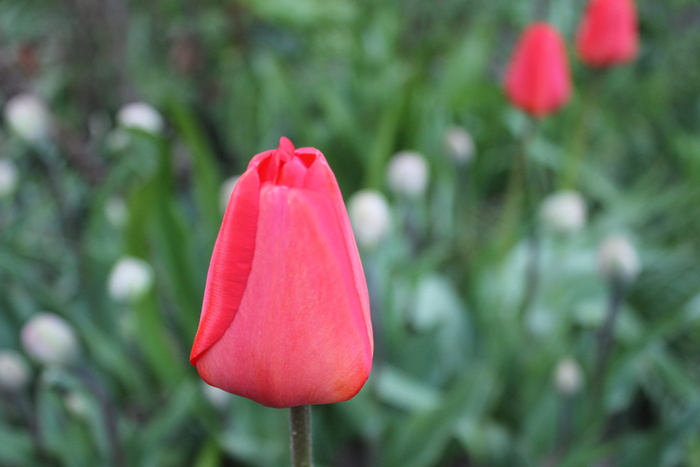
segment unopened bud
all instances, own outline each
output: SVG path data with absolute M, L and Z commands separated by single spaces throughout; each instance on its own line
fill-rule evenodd
M 14 193 L 18 182 L 18 173 L 15 164 L 10 159 L 4 158 L 0 158 L 0 198 L 4 198 Z
M 129 213 L 125 203 L 120 197 L 112 197 L 107 202 L 105 206 L 105 216 L 111 225 L 116 228 L 123 228 L 127 221 L 128 221 Z
M 22 344 L 27 354 L 39 363 L 47 365 L 53 364 L 64 365 L 71 363 L 77 357 L 78 345 L 74 331 L 70 324 L 57 315 L 50 313 L 39 313 L 25 324 L 21 332 L 21 338 Z
M 28 364 L 24 358 L 18 353 L 12 350 L 0 350 L 0 388 L 9 391 L 20 391 L 28 384 L 30 376 L 30 372 Z
M 582 229 L 585 224 L 587 211 L 585 202 L 578 192 L 570 191 L 562 191 L 551 195 L 544 199 L 540 208 L 540 218 L 544 226 L 555 232 L 563 234 L 572 234 Z
M 220 189 L 220 208 L 222 212 L 225 212 L 227 206 L 231 195 L 236 184 L 240 176 L 234 176 L 225 180 Z
M 89 399 L 84 394 L 74 391 L 69 391 L 64 395 L 63 400 L 67 411 L 77 419 L 85 420 L 89 420 L 92 410 L 92 405 Z
M 156 109 L 147 103 L 141 102 L 136 102 L 125 105 L 121 108 L 117 115 L 117 121 L 119 125 L 125 128 L 136 129 L 144 131 L 153 134 L 160 134 L 164 127 L 164 122 L 162 117 Z
M 50 115 L 43 101 L 38 97 L 32 94 L 25 93 L 14 96 L 5 104 L 5 119 L 9 126 L 18 136 L 27 141 L 34 142 L 45 139 L 48 136 L 50 127 Z
M 572 396 L 579 392 L 581 388 L 583 380 L 583 373 L 581 368 L 577 361 L 568 357 L 560 360 L 557 365 L 555 370 L 554 379 L 555 387 L 560 394 L 567 396 Z
M 429 175 L 429 169 L 426 160 L 421 154 L 411 151 L 400 151 L 390 160 L 387 173 L 389 188 L 397 195 L 409 198 L 417 198 L 423 195 L 426 191 Z
M 390 219 L 390 212 L 388 204 L 384 196 L 379 192 L 374 190 L 366 189 L 356 193 L 349 199 L 348 206 L 348 213 L 356 239 L 359 245 L 365 248 L 371 249 L 379 245 L 389 232 L 391 224 Z
M 467 164 L 472 161 L 475 153 L 475 147 L 473 139 L 470 133 L 463 128 L 458 126 L 454 126 L 447 129 L 445 133 L 444 142 L 446 152 L 451 157 L 454 162 L 462 164 Z
M 113 300 L 123 302 L 131 302 L 136 301 L 143 297 L 151 289 L 153 282 L 153 271 L 149 263 L 141 259 L 127 256 L 120 259 L 113 268 L 110 274 L 108 282 L 108 291 Z
M 639 273 L 641 268 L 636 251 L 629 240 L 624 235 L 611 235 L 602 242 L 599 249 L 599 267 L 601 275 L 608 280 L 620 280 L 624 282 L 630 282 L 634 281 Z

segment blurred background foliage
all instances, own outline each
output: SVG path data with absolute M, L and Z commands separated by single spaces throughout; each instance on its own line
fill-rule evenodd
M 77 337 L 77 358 L 47 366 L 31 359 L 29 384 L 19 390 L 3 389 L 0 404 L 0 465 L 272 466 L 288 463 L 287 413 L 206 389 L 187 359 L 198 321 L 209 258 L 221 217 L 220 194 L 225 179 L 241 173 L 254 154 L 275 147 L 283 134 L 300 146 L 316 146 L 328 156 L 346 199 L 362 188 L 378 189 L 389 198 L 392 229 L 380 247 L 361 249 L 372 298 L 377 347 L 372 378 L 352 401 L 314 408 L 317 465 L 432 466 L 551 465 L 700 466 L 700 101 L 700 7 L 695 0 L 638 1 L 642 49 L 635 63 L 598 74 L 583 66 L 569 49 L 575 92 L 566 108 L 541 122 L 529 146 L 530 169 L 540 177 L 538 200 L 562 187 L 567 162 L 577 150 L 584 160 L 574 186 L 588 204 L 589 223 L 573 235 L 540 234 L 538 282 L 528 309 L 520 310 L 528 288 L 528 222 L 514 223 L 504 239 L 499 233 L 508 178 L 527 119 L 507 103 L 500 83 L 518 34 L 535 19 L 551 20 L 571 44 L 585 2 L 509 1 L 175 0 L 134 1 L 118 0 L 0 0 L 0 97 L 3 103 L 23 92 L 40 97 L 51 117 L 48 136 L 34 140 L 11 130 L 7 109 L 0 133 L 0 157 L 16 167 L 17 186 L 0 201 L 0 348 L 26 353 L 19 332 L 39 312 L 55 313 L 71 325 Z M 598 243 L 614 232 L 625 232 L 638 250 L 643 270 L 623 300 L 601 405 L 591 396 L 597 331 L 604 319 L 608 289 L 596 266 Z M 387 163 L 395 152 L 410 149 L 424 154 L 431 173 L 425 195 L 411 201 L 392 194 L 386 183 Z M 119 108 L 140 100 L 156 108 L 166 123 L 150 131 L 119 123 Z M 477 150 L 470 164 L 455 164 L 442 143 L 447 129 L 456 124 L 468 130 Z M 582 389 L 567 395 L 553 382 L 555 366 L 567 356 L 583 367 Z M 124 257 L 138 258 L 121 287 L 113 267 Z

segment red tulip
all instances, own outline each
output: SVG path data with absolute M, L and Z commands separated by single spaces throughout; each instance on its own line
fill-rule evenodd
M 577 49 L 582 61 L 591 66 L 602 67 L 627 62 L 635 58 L 638 47 L 638 38 L 636 12 L 633 0 L 593 0 L 589 3 L 579 28 L 577 38 Z
M 539 117 L 544 116 L 558 109 L 568 100 L 571 89 L 571 82 L 565 46 L 561 36 L 555 28 L 544 22 L 532 24 L 525 32 L 518 44 L 506 72 L 505 81 L 506 93 L 513 104 L 532 115 Z
M 264 152 L 254 157 L 232 193 L 214 249 L 208 274 L 201 317 L 190 359 L 203 379 L 211 385 L 271 407 L 279 408 L 344 401 L 354 396 L 367 380 L 371 368 L 373 343 L 367 287 L 360 259 L 341 194 L 333 173 L 321 152 L 313 148 L 296 149 L 288 139 L 282 138 L 278 149 Z

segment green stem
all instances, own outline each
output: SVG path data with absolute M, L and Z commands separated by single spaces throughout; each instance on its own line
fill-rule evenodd
M 498 251 L 501 253 L 505 252 L 511 245 L 516 234 L 518 225 L 524 210 L 529 211 L 528 178 L 527 155 L 529 145 L 535 133 L 536 127 L 536 122 L 532 121 L 528 121 L 527 128 L 524 129 L 520 139 L 515 161 L 508 185 L 504 210 L 503 220 L 501 225 L 498 246 Z
M 573 431 L 574 401 L 574 395 L 562 395 L 560 403 L 558 426 L 556 437 L 556 447 L 555 451 L 561 455 L 563 455 L 569 447 L 572 439 Z
M 312 452 L 311 415 L 311 407 L 308 405 L 290 408 L 290 425 L 291 453 L 292 467 L 313 467 Z
M 598 334 L 597 353 L 592 385 L 592 393 L 594 405 L 594 411 L 598 412 L 598 408 L 602 409 L 602 400 L 605 378 L 609 361 L 609 357 L 612 350 L 615 326 L 621 305 L 625 290 L 624 282 L 618 279 L 613 279 L 610 284 L 610 291 L 607 316 L 605 321 Z
M 594 71 L 592 82 L 584 98 L 583 106 L 580 119 L 569 150 L 569 155 L 560 185 L 560 190 L 570 190 L 575 188 L 578 182 L 587 144 L 588 128 L 594 112 L 593 111 L 597 104 L 602 80 L 602 72 L 598 71 Z

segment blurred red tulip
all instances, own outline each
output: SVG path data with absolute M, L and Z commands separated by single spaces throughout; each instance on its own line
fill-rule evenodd
M 564 42 L 556 29 L 547 23 L 539 22 L 531 25 L 525 32 L 518 43 L 505 75 L 505 87 L 507 95 L 513 104 L 533 116 L 541 117 L 553 112 L 567 102 L 571 89 L 571 80 Z
M 635 5 L 633 0 L 591 0 L 580 24 L 577 36 L 577 50 L 582 61 L 590 66 L 601 67 L 632 61 L 636 56 L 638 47 L 638 39 L 637 22 Z
M 211 385 L 271 407 L 279 408 L 344 401 L 354 396 L 363 386 L 371 370 L 373 343 L 367 288 L 360 259 L 341 194 L 334 175 L 321 152 L 313 148 L 296 149 L 288 139 L 282 138 L 278 149 L 264 152 L 254 157 L 232 193 L 214 249 L 208 275 L 201 318 L 190 359 L 203 379 Z

